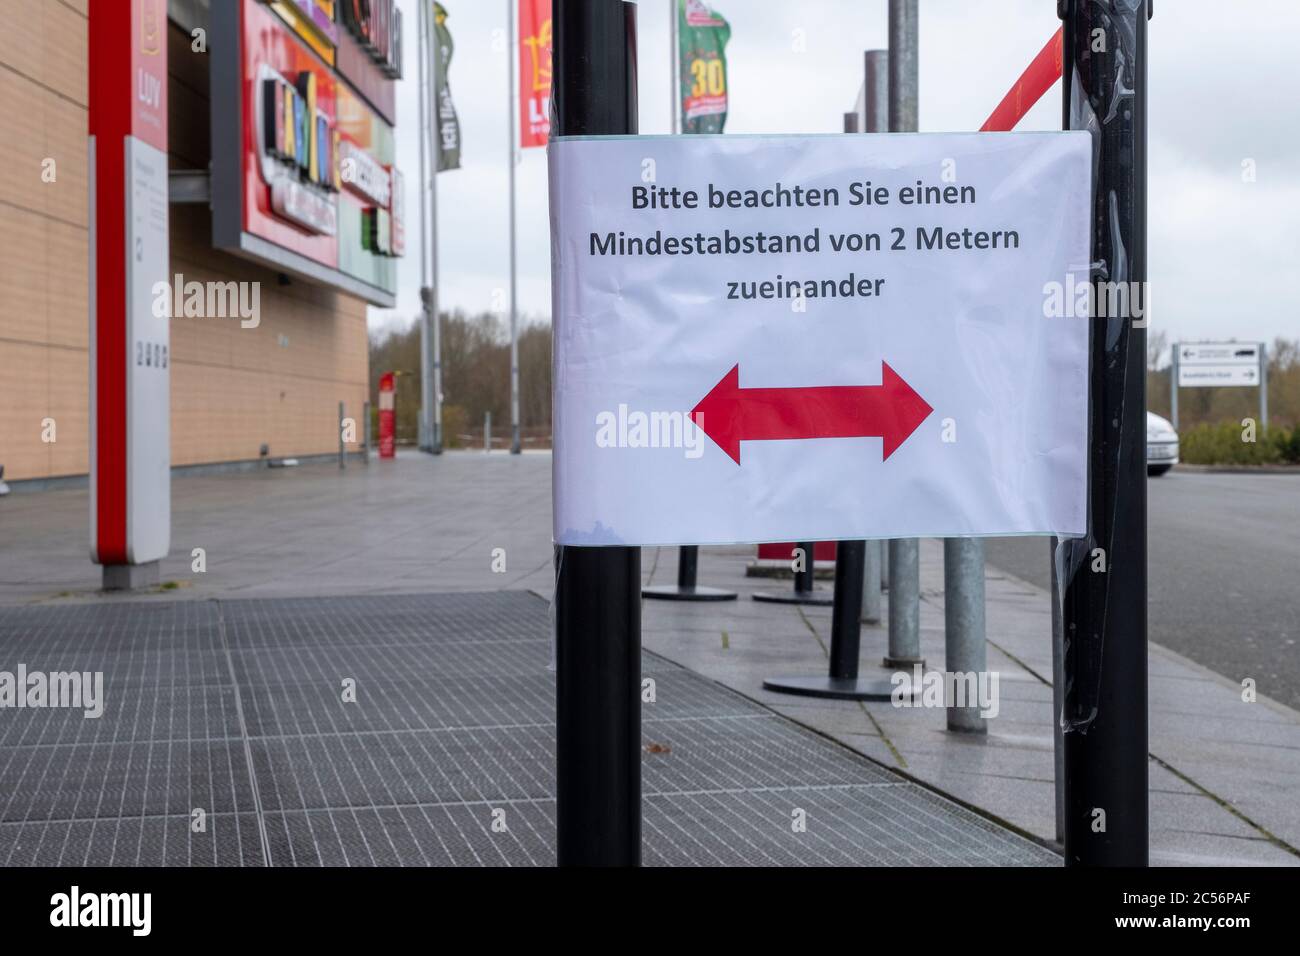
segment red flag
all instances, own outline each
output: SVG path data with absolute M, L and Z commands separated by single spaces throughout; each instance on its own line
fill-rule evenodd
M 519 0 L 519 97 L 520 147 L 525 148 L 547 145 L 550 126 L 549 109 L 552 75 L 552 0 Z

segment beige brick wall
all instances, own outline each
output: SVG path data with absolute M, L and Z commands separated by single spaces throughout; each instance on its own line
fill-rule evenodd
M 0 462 L 12 480 L 81 474 L 88 470 L 88 306 L 86 0 L 0 0 L 0 153 L 0 233 L 5 247 L 0 256 Z M 190 281 L 260 282 L 261 324 L 244 330 L 237 319 L 172 318 L 172 461 L 181 465 L 257 458 L 260 444 L 269 444 L 273 456 L 324 454 L 337 450 L 337 404 L 343 400 L 362 433 L 361 411 L 367 389 L 368 353 L 365 305 L 360 300 L 297 280 L 283 286 L 275 272 L 210 248 L 211 216 L 203 206 L 173 206 L 171 271 Z M 206 57 L 191 52 L 187 37 L 173 27 L 169 85 L 172 167 L 200 166 L 208 155 Z M 48 157 L 56 162 L 57 182 L 42 183 L 42 164 Z M 55 419 L 57 441 L 42 442 L 42 421 Z

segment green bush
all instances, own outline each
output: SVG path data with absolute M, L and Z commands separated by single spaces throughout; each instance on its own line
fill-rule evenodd
M 1282 450 L 1283 457 L 1286 462 L 1293 464 L 1300 464 L 1300 424 L 1292 428 L 1283 445 Z
M 1229 422 L 1214 425 L 1202 424 L 1184 430 L 1180 435 L 1180 457 L 1183 462 L 1194 464 L 1217 465 L 1266 465 L 1300 461 L 1300 426 L 1290 429 L 1279 427 L 1255 429 L 1255 441 L 1246 441 L 1247 428 L 1241 424 Z

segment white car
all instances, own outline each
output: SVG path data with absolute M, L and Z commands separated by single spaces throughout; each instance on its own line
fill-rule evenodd
M 1148 411 L 1146 416 L 1147 446 L 1147 468 L 1149 477 L 1162 475 L 1179 462 L 1179 438 L 1171 423 L 1165 419 Z

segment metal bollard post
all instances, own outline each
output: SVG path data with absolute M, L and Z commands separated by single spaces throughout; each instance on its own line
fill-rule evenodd
M 491 449 L 491 411 L 485 413 L 484 453 L 490 453 Z
M 735 600 L 738 596 L 736 592 L 718 588 L 697 585 L 698 567 L 698 545 L 680 546 L 677 579 L 677 585 L 656 585 L 642 588 L 642 598 L 684 601 L 718 601 Z
M 893 699 L 895 689 L 892 680 L 859 678 L 859 667 L 865 555 L 871 542 L 854 540 L 838 542 L 828 675 L 815 677 L 798 676 L 764 679 L 763 686 L 767 690 L 801 696 L 864 701 L 884 701 Z
M 915 132 L 919 129 L 918 0 L 889 0 L 888 12 L 889 132 Z
M 1267 429 L 1269 424 L 1268 395 L 1269 384 L 1268 379 L 1268 368 L 1267 347 L 1266 343 L 1261 343 L 1259 349 L 1260 381 L 1259 389 L 1260 407 L 1260 429 Z
M 340 401 L 338 407 L 338 466 L 340 470 L 345 469 L 345 462 L 346 448 L 344 438 L 345 403 Z
M 919 124 L 918 0 L 888 0 L 888 123 L 890 132 L 916 132 Z M 889 652 L 884 664 L 889 667 L 910 667 L 919 663 L 924 666 L 919 647 L 919 541 L 915 539 L 890 541 L 889 559 Z
M 1170 389 L 1171 425 L 1176 433 L 1179 429 L 1178 384 L 1179 368 L 1179 346 L 1176 341 L 1171 348 Z
M 369 466 L 372 444 L 371 411 L 371 405 L 368 400 L 363 404 L 364 438 L 364 454 L 363 463 Z
M 815 542 L 801 542 L 796 544 L 796 549 L 802 553 L 804 558 L 803 570 L 794 572 L 794 586 L 792 591 L 778 592 L 758 592 L 751 595 L 752 599 L 760 602 L 828 606 L 833 605 L 833 597 L 815 586 Z
M 882 541 L 866 541 L 865 546 L 864 571 L 864 594 L 861 620 L 865 623 L 878 624 L 882 621 L 881 564 Z
M 987 668 L 986 659 L 984 551 L 982 539 L 974 538 L 949 538 L 944 541 L 945 627 L 945 672 L 960 675 L 956 685 L 964 690 L 963 706 L 957 706 L 955 701 L 947 701 L 947 730 L 969 733 L 984 733 L 988 730 L 977 692 Z
M 1057 842 L 1063 844 L 1065 839 L 1065 794 L 1064 737 L 1061 718 L 1064 704 L 1064 696 L 1062 610 L 1056 556 L 1058 539 L 1054 536 L 1049 538 L 1050 552 L 1050 591 L 1052 638 L 1052 661 L 1054 769 L 1056 837 Z
M 888 668 L 911 668 L 916 665 L 924 666 L 925 660 L 921 657 L 919 631 L 919 539 L 899 539 L 889 541 L 889 629 L 888 652 L 883 663 Z

